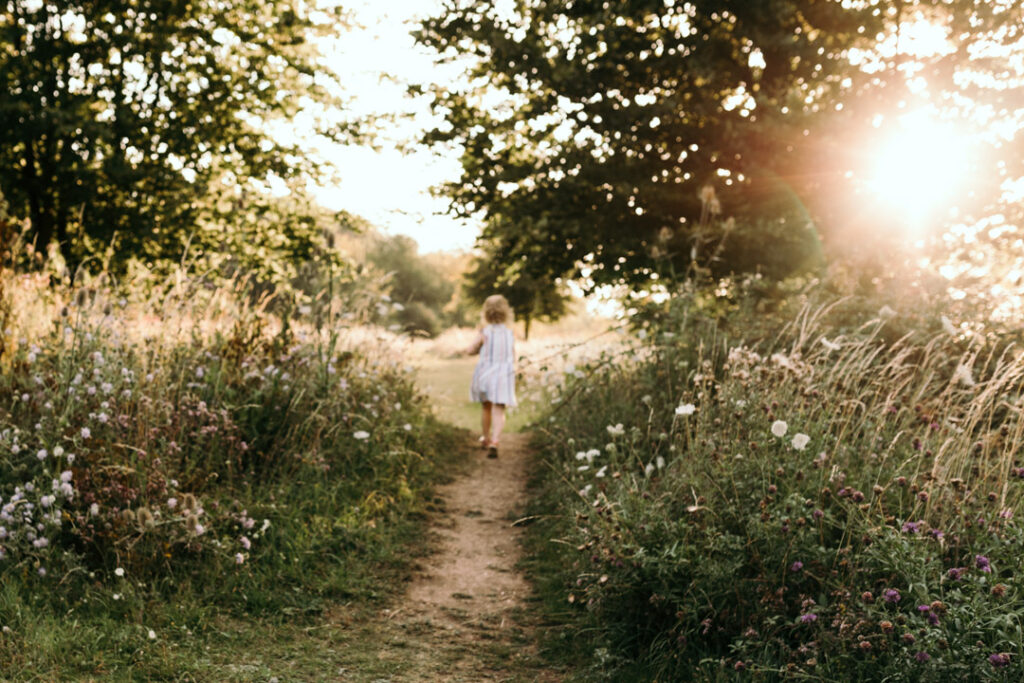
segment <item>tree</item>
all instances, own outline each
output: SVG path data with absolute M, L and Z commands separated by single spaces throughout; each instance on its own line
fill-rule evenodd
M 417 38 L 448 59 L 472 60 L 467 87 L 433 88 L 435 110 L 445 118 L 424 140 L 462 148 L 463 176 L 445 187 L 457 212 L 484 218 L 483 240 L 499 262 L 513 263 L 541 283 L 586 272 L 594 283 L 645 284 L 650 278 L 692 273 L 692 265 L 716 274 L 763 267 L 756 254 L 776 256 L 776 243 L 756 228 L 760 222 L 784 227 L 795 242 L 789 262 L 774 264 L 775 274 L 786 275 L 817 251 L 817 231 L 838 242 L 854 215 L 857 229 L 871 221 L 859 210 L 868 202 L 856 193 L 866 136 L 902 106 L 945 105 L 969 93 L 972 103 L 960 107 L 1008 112 L 1020 91 L 1020 78 L 1010 78 L 1012 57 L 991 49 L 984 60 L 968 59 L 978 48 L 1020 43 L 1021 4 L 1015 0 L 834 1 L 812 0 L 629 0 L 520 0 L 512 6 L 492 0 L 448 0 L 439 15 L 424 22 Z M 900 31 L 916 19 L 931 21 L 944 31 L 951 49 L 915 56 L 899 44 Z M 977 168 L 973 208 L 980 211 L 995 200 L 984 182 L 1015 177 L 992 165 Z M 746 235 L 742 261 L 728 261 L 729 225 Z M 1002 156 L 1019 168 L 1019 156 L 1004 148 Z M 932 90 L 921 92 L 916 78 L 927 78 Z M 1003 77 L 986 83 L 984 71 Z
M 432 263 L 419 255 L 416 241 L 406 236 L 398 235 L 391 237 L 376 236 L 367 252 L 367 260 L 380 271 L 387 274 L 389 279 L 385 287 L 392 301 L 399 304 L 401 308 L 393 314 L 399 324 L 408 331 L 418 331 L 435 337 L 439 332 L 442 324 L 442 311 L 452 298 L 455 287 Z
M 301 98 L 328 106 L 336 105 L 334 82 L 316 67 L 316 52 L 308 39 L 315 33 L 338 29 L 339 11 L 318 9 L 288 0 L 270 0 L 255 4 L 242 0 L 8 0 L 0 10 L 0 184 L 15 214 L 31 218 L 31 239 L 42 249 L 53 240 L 72 264 L 112 243 L 118 254 L 145 258 L 179 257 L 184 250 L 226 250 L 251 244 L 237 229 L 250 211 L 265 214 L 272 203 L 265 184 L 275 176 L 285 181 L 318 171 L 293 142 L 268 134 L 268 122 L 297 115 Z M 303 230 L 302 220 L 275 224 L 279 240 L 310 244 L 317 234 Z M 319 132 L 339 140 L 350 131 L 330 123 Z
M 468 298 L 481 305 L 487 297 L 497 293 L 504 296 L 509 302 L 516 317 L 524 322 L 524 337 L 529 338 L 531 322 L 535 320 L 552 322 L 567 314 L 570 297 L 560 282 L 550 284 L 539 281 L 530 271 L 519 264 L 505 264 L 493 253 L 483 252 L 475 259 L 465 276 L 463 286 Z

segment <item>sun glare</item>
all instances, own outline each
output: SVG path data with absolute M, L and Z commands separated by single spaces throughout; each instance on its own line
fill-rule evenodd
M 896 127 L 880 140 L 872 159 L 867 176 L 867 185 L 887 213 L 897 218 L 910 230 L 916 232 L 925 227 L 926 221 L 940 218 L 943 211 L 951 208 L 959 191 L 964 188 L 968 169 L 968 148 L 965 139 L 954 127 L 938 122 L 925 113 L 916 113 L 902 117 Z

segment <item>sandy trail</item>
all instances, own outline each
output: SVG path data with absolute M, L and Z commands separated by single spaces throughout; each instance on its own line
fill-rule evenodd
M 560 681 L 559 675 L 544 668 L 537 658 L 532 617 L 524 605 L 531 588 L 515 567 L 520 553 L 519 536 L 523 531 L 512 524 L 525 496 L 529 455 L 526 435 L 505 434 L 498 459 L 487 459 L 483 450 L 475 449 L 467 472 L 437 492 L 444 506 L 434 519 L 432 531 L 439 537 L 438 549 L 423 560 L 409 586 L 406 598 L 381 614 L 388 624 L 379 657 L 407 664 L 388 681 Z

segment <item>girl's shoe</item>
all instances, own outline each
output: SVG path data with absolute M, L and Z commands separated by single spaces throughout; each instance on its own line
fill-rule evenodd
M 478 440 L 479 446 L 482 449 L 486 449 L 490 446 L 489 441 L 486 436 L 480 436 Z
M 493 443 L 488 447 L 487 456 L 489 458 L 498 458 L 498 452 L 497 443 Z

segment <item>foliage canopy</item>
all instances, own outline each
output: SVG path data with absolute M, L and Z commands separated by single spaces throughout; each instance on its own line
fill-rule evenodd
M 963 117 L 987 110 L 998 116 L 1012 115 L 1023 82 L 1012 68 L 1012 46 L 1021 43 L 1021 3 L 956 0 L 825 2 L 817 0 L 766 0 L 761 2 L 638 0 L 628 2 L 521 0 L 512 7 L 494 0 L 448 1 L 440 13 L 423 24 L 417 37 L 446 58 L 471 61 L 467 86 L 434 89 L 436 111 L 446 119 L 425 139 L 462 148 L 463 175 L 445 188 L 459 213 L 485 218 L 484 241 L 502 263 L 517 265 L 549 284 L 565 274 L 589 276 L 596 283 L 646 284 L 652 275 L 687 274 L 694 265 L 717 274 L 757 269 L 779 276 L 814 261 L 820 253 L 816 233 L 833 242 L 854 241 L 893 217 L 865 211 L 859 171 L 865 164 L 864 141 L 878 125 L 891 126 L 901 111 L 956 106 Z M 979 160 L 965 209 L 980 215 L 992 206 L 1000 182 L 1021 176 L 1017 141 L 986 139 L 993 153 Z M 946 39 L 942 49 L 914 55 L 900 32 L 920 20 L 937 26 Z M 780 256 L 775 234 L 785 232 L 787 248 Z
M 107 0 L 97 3 L 74 0 L 10 0 L 0 11 L 0 185 L 14 213 L 31 219 L 31 238 L 42 251 L 55 239 L 70 264 L 112 246 L 116 255 L 151 259 L 210 250 L 230 253 L 251 264 L 264 264 L 283 253 L 289 257 L 309 251 L 319 238 L 312 219 L 296 204 L 279 216 L 282 207 L 267 191 L 267 182 L 275 177 L 285 182 L 317 171 L 317 165 L 283 136 L 270 134 L 271 121 L 295 117 L 302 102 L 336 106 L 336 84 L 318 68 L 312 35 L 337 28 L 343 19 L 338 9 L 316 9 L 285 0 L 261 2 L 196 0 Z M 352 132 L 347 124 L 325 119 L 317 132 L 339 140 Z

